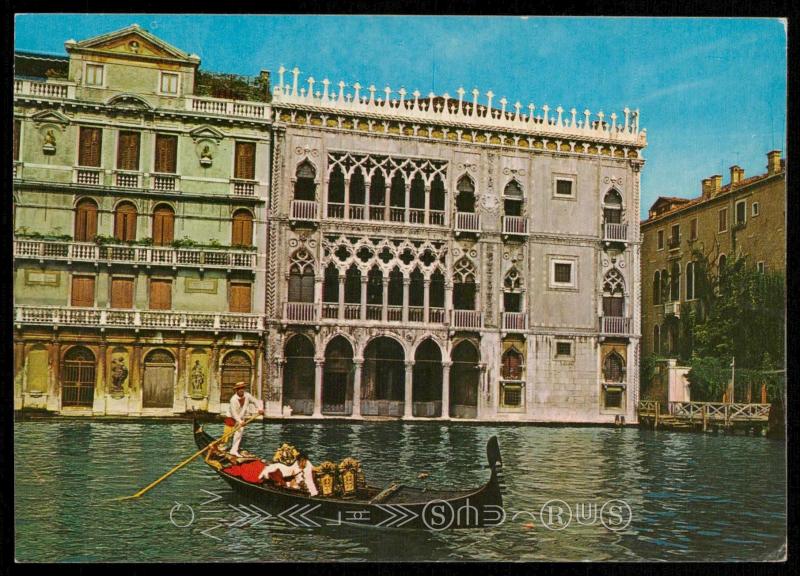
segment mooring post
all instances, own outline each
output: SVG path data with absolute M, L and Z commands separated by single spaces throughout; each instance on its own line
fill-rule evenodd
M 707 432 L 707 405 L 704 404 L 702 407 L 702 428 L 703 432 Z
M 657 429 L 659 420 L 660 402 L 656 400 L 655 405 L 654 428 L 655 429 Z

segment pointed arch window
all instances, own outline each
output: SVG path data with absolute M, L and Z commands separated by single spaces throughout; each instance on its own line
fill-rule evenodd
M 314 264 L 313 258 L 308 251 L 302 249 L 295 252 L 291 259 L 289 274 L 288 299 L 289 302 L 302 302 L 309 303 L 314 301 L 314 285 L 315 281 Z
M 454 281 L 453 292 L 453 304 L 455 309 L 460 310 L 475 310 L 476 304 L 476 275 L 474 266 L 468 259 L 463 258 L 458 261 L 454 267 L 453 276 Z
M 438 268 L 432 273 L 429 288 L 429 305 L 433 308 L 445 308 L 445 281 L 444 276 Z
M 316 188 L 315 180 L 316 176 L 316 172 L 312 164 L 307 161 L 303 161 L 298 167 L 296 173 L 296 179 L 294 189 L 294 200 L 314 201 L 316 198 L 315 192 Z
M 364 205 L 366 192 L 364 175 L 360 167 L 355 169 L 350 178 L 349 187 L 349 203 L 352 205 Z
M 516 267 L 512 267 L 506 274 L 504 279 L 503 296 L 504 310 L 507 312 L 522 312 L 522 307 L 523 285 L 521 276 Z
M 606 193 L 603 202 L 603 208 L 604 222 L 608 224 L 620 224 L 622 221 L 622 198 L 620 194 L 615 188 Z
M 604 358 L 603 369 L 603 380 L 606 382 L 622 382 L 624 378 L 624 362 L 621 356 L 616 352 L 612 352 Z
M 625 288 L 624 278 L 618 269 L 612 269 L 605 276 L 603 288 L 603 316 L 624 317 L 625 307 L 624 286 Z
M 507 216 L 522 216 L 523 208 L 523 193 L 521 187 L 517 181 L 512 179 L 506 186 L 504 190 L 504 214 Z
M 330 303 L 338 303 L 339 293 L 339 271 L 333 263 L 329 263 L 325 269 L 323 283 L 323 301 Z
M 503 380 L 507 380 L 518 381 L 522 380 L 523 358 L 522 354 L 514 347 L 510 347 L 502 356 L 502 367 L 501 371 Z
M 462 176 L 457 183 L 456 208 L 457 212 L 471 213 L 475 213 L 475 187 L 473 181 L 467 176 Z

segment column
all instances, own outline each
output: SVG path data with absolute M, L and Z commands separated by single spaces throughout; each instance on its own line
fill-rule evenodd
M 424 290 L 424 309 L 423 314 L 424 322 L 428 323 L 430 322 L 429 313 L 430 306 L 429 303 L 429 289 L 431 281 L 430 278 L 426 278 L 423 280 Z
M 410 183 L 406 183 L 405 188 L 405 194 L 404 217 L 404 222 L 407 223 L 409 222 L 410 200 Z
M 344 214 L 343 219 L 349 219 L 349 179 L 346 178 L 344 181 Z
M 361 386 L 362 370 L 364 359 L 362 358 L 354 358 L 353 362 L 354 366 L 353 398 L 352 409 L 352 418 L 361 418 Z
M 426 185 L 424 191 L 425 196 L 424 205 L 424 222 L 426 225 L 430 224 L 430 187 Z
M 442 391 L 441 396 L 442 402 L 441 417 L 448 420 L 450 417 L 449 411 L 450 391 L 449 381 L 450 375 L 450 369 L 452 365 L 452 361 L 444 361 L 442 364 Z
M 93 408 L 92 409 L 94 414 L 105 414 L 106 410 L 105 397 L 107 389 L 106 383 L 107 375 L 107 360 L 106 356 L 107 350 L 107 343 L 103 339 L 98 347 L 97 370 L 96 386 L 94 392 Z
M 445 286 L 445 315 L 446 313 L 445 322 L 448 323 L 452 323 L 453 297 L 453 284 L 446 281 Z
M 221 390 L 217 379 L 218 371 L 219 347 L 216 341 L 212 344 L 211 355 L 209 359 L 208 376 L 208 408 L 210 412 L 221 412 L 220 400 Z
M 134 413 L 141 413 L 142 403 L 142 381 L 143 377 L 142 366 L 142 346 L 140 342 L 136 340 L 133 347 L 133 355 L 129 377 L 128 400 L 128 408 L 129 414 Z M 209 390 L 215 379 L 212 380 L 212 366 L 209 367 Z M 217 406 L 219 396 L 217 394 Z
M 385 324 L 388 320 L 388 292 L 389 278 L 385 276 L 382 279 L 382 284 L 383 288 L 382 295 L 382 320 Z
M 492 396 L 492 392 L 486 379 L 486 363 L 478 363 L 477 368 L 479 371 L 479 395 L 477 409 L 477 418 L 481 419 L 486 417 L 486 409 L 493 405 Z
M 390 185 L 386 185 L 385 188 L 384 214 L 384 220 L 389 222 L 390 218 Z
M 60 349 L 61 347 L 59 339 L 54 338 L 49 346 L 50 358 L 50 365 L 49 382 L 47 402 L 47 406 L 48 410 L 55 411 L 60 410 L 61 406 L 60 389 L 60 380 L 61 376 L 60 363 Z
M 338 318 L 340 321 L 344 319 L 344 303 L 345 295 L 344 291 L 345 285 L 345 276 L 341 274 L 338 278 L 339 282 L 338 291 Z
M 184 339 L 179 345 L 177 359 L 177 380 L 176 389 L 174 395 L 174 411 L 179 412 L 185 412 L 187 409 L 186 398 L 188 395 L 188 388 L 186 380 L 187 374 L 186 365 L 187 367 L 187 361 L 186 357 L 187 349 Z
M 360 305 L 361 307 L 360 312 L 360 317 L 362 321 L 367 320 L 367 285 L 368 277 L 366 274 L 361 276 L 361 286 Z
M 321 418 L 322 416 L 321 410 L 322 406 L 322 395 L 323 373 L 325 360 L 322 358 L 315 358 L 315 371 L 314 394 L 314 408 L 312 417 Z
M 408 315 L 410 283 L 410 277 L 403 277 L 403 291 L 402 314 L 402 320 L 404 324 L 408 324 Z
M 323 288 L 324 276 L 318 274 L 315 278 L 314 300 L 316 313 L 315 318 L 318 323 L 322 318 L 322 304 Z
M 405 365 L 404 412 L 403 419 L 409 419 L 413 417 L 413 371 L 414 361 L 406 361 Z

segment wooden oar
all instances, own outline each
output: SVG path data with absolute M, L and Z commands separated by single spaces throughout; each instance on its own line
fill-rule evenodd
M 139 498 L 141 496 L 171 475 L 179 470 L 204 453 L 214 446 L 228 438 L 229 436 L 245 426 L 257 418 L 261 414 L 257 414 L 252 417 L 242 422 L 242 424 L 233 428 L 219 438 L 213 441 L 203 448 L 182 462 L 153 482 L 139 491 L 132 495 L 111 499 L 114 501 L 119 501 Z

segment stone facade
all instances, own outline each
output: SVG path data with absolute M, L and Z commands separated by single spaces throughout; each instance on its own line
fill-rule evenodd
M 703 180 L 700 196 L 692 199 L 660 197 L 651 207 L 648 219 L 641 223 L 643 295 L 642 304 L 642 338 L 644 354 L 676 355 L 680 336 L 679 317 L 697 301 L 693 280 L 693 269 L 696 250 L 705 255 L 712 267 L 717 268 L 721 259 L 745 255 L 749 265 L 765 270 L 785 272 L 786 242 L 786 193 L 785 166 L 778 150 L 767 153 L 767 172 L 745 179 L 743 170 L 737 166 L 730 167 L 730 182 L 722 187 L 722 175 L 715 175 Z
M 66 46 L 70 57 L 52 65 L 66 72 L 59 78 L 15 78 L 15 406 L 78 414 L 168 415 L 194 409 L 218 412 L 232 382 L 245 378 L 266 402 L 269 416 L 588 422 L 636 421 L 640 294 L 639 181 L 646 136 L 636 111 L 606 115 L 493 101 L 493 93 L 428 96 L 323 82 L 281 70 L 270 103 L 210 98 L 193 93 L 199 61 L 136 27 Z
M 218 412 L 234 380 L 248 380 L 254 393 L 261 392 L 263 372 L 263 312 L 265 276 L 266 206 L 270 164 L 271 116 L 268 103 L 249 103 L 247 110 L 231 101 L 195 96 L 193 79 L 200 61 L 134 26 L 114 33 L 66 45 L 67 58 L 18 53 L 14 97 L 14 175 L 15 409 L 40 409 L 67 414 L 166 416 L 194 409 Z M 237 178 L 235 154 L 242 150 L 256 153 L 248 179 Z

